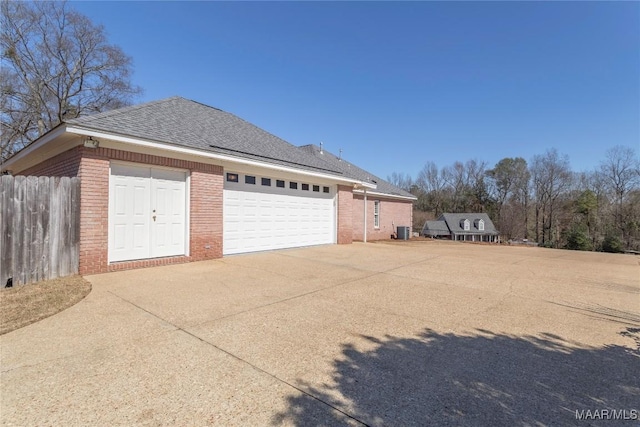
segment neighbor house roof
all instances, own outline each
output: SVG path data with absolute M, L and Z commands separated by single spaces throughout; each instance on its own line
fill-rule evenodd
M 451 234 L 449 230 L 445 221 L 437 220 L 433 221 L 426 221 L 423 230 L 423 234 L 427 234 L 431 236 L 440 236 L 445 235 L 447 236 Z
M 174 97 L 166 99 L 132 106 L 69 120 L 65 123 L 87 129 L 101 131 L 128 137 L 132 137 L 238 157 L 278 164 L 339 175 L 343 175 L 342 171 L 311 155 L 295 146 L 248 122 L 228 112 L 180 97 Z
M 499 234 L 489 217 L 486 213 L 443 213 L 438 220 L 441 221 L 445 221 L 450 231 L 455 234 Z M 461 224 L 466 218 L 470 223 L 470 230 L 465 231 Z M 480 231 L 477 227 L 477 221 L 483 220 L 484 224 L 484 231 Z
M 378 187 L 372 192 L 393 196 L 400 196 L 405 198 L 416 199 L 416 197 L 410 193 L 397 187 L 365 170 L 360 168 L 349 162 L 343 159 L 338 157 L 325 149 L 321 150 L 319 146 L 312 144 L 299 147 L 299 148 L 326 162 L 332 169 L 340 170 L 344 175 L 366 182 L 376 185 Z

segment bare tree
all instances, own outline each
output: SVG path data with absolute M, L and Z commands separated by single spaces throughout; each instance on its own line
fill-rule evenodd
M 438 217 L 443 212 L 444 192 L 446 186 L 446 182 L 443 169 L 442 172 L 434 162 L 429 161 L 418 174 L 417 183 L 421 190 L 429 197 L 431 207 L 434 211 L 435 216 Z
M 74 118 L 85 114 L 103 111 L 127 105 L 142 91 L 131 83 L 132 61 L 119 47 L 109 44 L 103 27 L 94 24 L 85 16 L 73 10 L 64 2 L 28 2 L 3 0 L 0 5 L 1 43 L 2 54 L 0 116 L 2 135 L 1 158 L 6 158 L 66 119 Z
M 640 162 L 636 156 L 635 152 L 631 147 L 615 146 L 607 151 L 606 158 L 600 163 L 600 173 L 606 184 L 615 198 L 616 203 L 615 218 L 616 227 L 622 230 L 623 224 L 623 206 L 625 198 L 631 190 L 637 188 L 640 183 Z
M 467 189 L 466 194 L 465 210 L 469 209 L 474 212 L 485 212 L 487 205 L 490 200 L 490 198 L 488 186 L 485 180 L 487 168 L 487 163 L 473 159 L 465 162 L 466 176 L 466 185 Z
M 411 191 L 414 184 L 411 175 L 403 173 L 392 172 L 392 174 L 387 177 L 387 181 L 397 187 L 409 192 Z
M 467 179 L 466 169 L 463 163 L 457 160 L 453 165 L 443 168 L 443 176 L 451 192 L 451 206 L 454 212 L 462 212 L 465 210 L 464 203 L 464 196 Z
M 529 190 L 529 174 L 527 163 L 523 158 L 518 157 L 516 158 L 505 158 L 499 161 L 493 169 L 487 171 L 486 174 L 490 180 L 490 188 L 491 194 L 495 203 L 499 229 L 509 238 L 522 234 L 524 238 L 528 238 L 527 229 L 527 217 Z M 520 224 L 524 222 L 523 226 Z
M 557 245 L 559 234 L 555 228 L 557 220 L 560 198 L 570 187 L 572 175 L 569 166 L 568 158 L 566 155 L 560 156 L 555 148 L 547 151 L 544 155 L 537 155 L 533 158 L 531 170 L 536 202 L 535 208 L 536 230 L 536 239 L 543 244 L 548 243 Z

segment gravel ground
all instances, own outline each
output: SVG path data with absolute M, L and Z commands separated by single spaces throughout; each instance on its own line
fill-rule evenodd
M 219 260 L 89 276 L 93 291 L 76 306 L 29 326 L 0 336 L 0 423 L 4 425 L 537 425 L 638 425 L 638 419 L 619 419 L 615 424 L 600 418 L 637 418 L 640 408 L 640 258 L 634 256 L 444 242 L 412 241 L 397 243 L 337 245 L 229 257 Z

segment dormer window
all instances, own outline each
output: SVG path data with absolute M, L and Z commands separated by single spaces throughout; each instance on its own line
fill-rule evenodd
M 460 221 L 460 227 L 465 231 L 469 231 L 470 229 L 470 222 L 468 219 L 464 219 Z
M 481 219 L 480 219 L 477 226 L 479 231 L 484 231 L 485 229 L 484 221 Z

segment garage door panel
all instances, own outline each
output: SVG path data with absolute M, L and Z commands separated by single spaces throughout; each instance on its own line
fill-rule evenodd
M 114 203 L 114 214 L 119 216 L 125 215 L 126 211 L 125 204 L 126 190 L 126 186 L 119 183 L 115 185 L 113 197 Z
M 146 200 L 148 197 L 148 191 L 149 187 L 148 185 L 144 186 L 144 185 L 139 184 L 134 186 L 133 191 L 133 204 L 134 202 L 133 214 L 136 216 L 148 215 L 148 201 Z M 124 205 L 121 209 L 125 209 Z
M 148 247 L 148 225 L 143 223 L 136 223 L 138 224 L 133 224 L 131 236 L 132 236 L 132 248 L 139 250 L 146 250 Z
M 112 244 L 115 249 L 120 250 L 124 249 L 127 245 L 126 238 L 127 237 L 126 226 L 121 224 L 119 224 L 114 226 L 114 238 Z
M 275 249 L 334 243 L 335 237 L 335 209 L 332 194 L 311 192 L 289 191 L 282 188 L 260 187 L 236 183 L 224 189 L 224 219 L 223 242 L 224 254 L 230 254 Z

